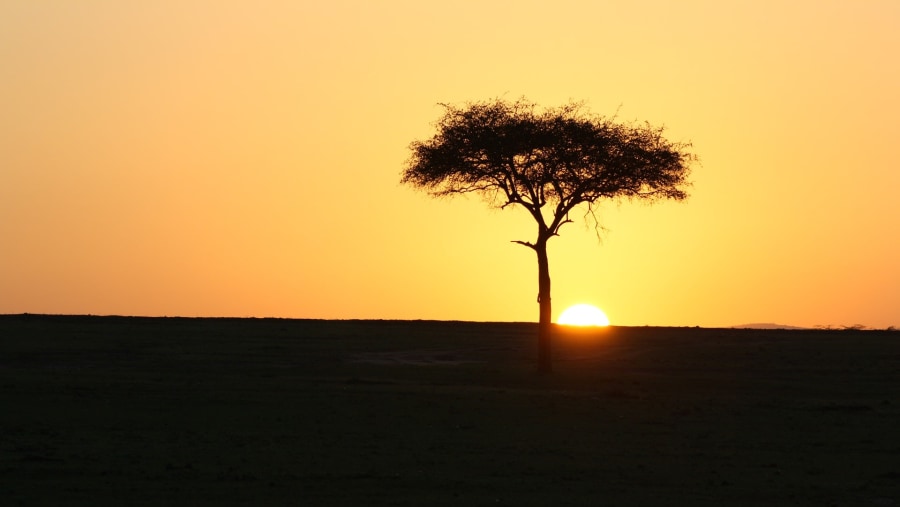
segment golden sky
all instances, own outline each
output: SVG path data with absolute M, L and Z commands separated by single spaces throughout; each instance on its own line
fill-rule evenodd
M 694 168 L 692 196 L 684 203 L 606 203 L 602 208 L 602 242 L 585 222 L 566 225 L 549 244 L 555 315 L 571 304 L 586 302 L 602 307 L 614 324 L 727 326 L 755 322 L 813 325 L 900 326 L 900 3 L 893 0 L 763 0 L 479 1 L 440 2 L 169 0 L 133 3 L 116 0 L 10 0 L 0 7 L 0 312 L 515 321 L 536 321 L 537 265 L 532 251 L 510 241 L 535 239 L 533 221 L 523 209 L 492 210 L 478 197 L 436 200 L 398 184 L 410 141 L 430 136 L 442 102 L 524 97 L 549 106 L 583 99 L 594 113 L 666 126 L 670 140 L 691 142 L 702 163 Z

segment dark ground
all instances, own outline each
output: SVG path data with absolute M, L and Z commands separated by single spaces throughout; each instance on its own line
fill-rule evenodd
M 534 374 L 535 325 L 498 323 L 19 316 L 0 316 L 0 505 L 201 505 L 779 505 L 900 506 L 900 333 L 883 331 L 800 331 L 675 328 L 616 328 L 558 333 L 556 372 L 547 378 Z

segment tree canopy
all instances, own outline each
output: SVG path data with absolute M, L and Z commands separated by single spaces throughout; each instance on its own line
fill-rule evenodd
M 411 143 L 412 155 L 408 161 L 401 181 L 440 196 L 476 192 L 486 195 L 503 208 L 516 203 L 527 209 L 543 228 L 548 237 L 557 234 L 560 226 L 567 221 L 568 213 L 582 202 L 590 206 L 602 198 L 673 199 L 680 200 L 687 197 L 689 167 L 696 157 L 687 151 L 689 144 L 670 142 L 662 136 L 664 129 L 647 124 L 617 123 L 614 119 L 588 114 L 581 103 L 571 103 L 555 108 L 540 109 L 534 104 L 525 100 L 510 101 L 498 100 L 470 103 L 462 107 L 444 104 L 445 114 L 436 122 L 437 134 L 430 139 Z

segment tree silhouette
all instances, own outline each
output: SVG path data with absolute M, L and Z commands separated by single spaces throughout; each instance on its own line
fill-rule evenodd
M 526 209 L 537 223 L 537 237 L 533 242 L 513 241 L 535 251 L 537 255 L 539 319 L 538 344 L 538 372 L 548 373 L 552 370 L 551 347 L 551 290 L 547 243 L 569 219 L 570 211 L 584 203 L 598 228 L 595 203 L 600 199 L 685 200 L 689 166 L 697 158 L 687 151 L 689 144 L 670 142 L 662 137 L 663 129 L 644 124 L 618 123 L 609 118 L 588 114 L 581 103 L 571 102 L 560 107 L 543 109 L 524 99 L 515 101 L 495 100 L 468 103 L 461 107 L 444 104 L 445 113 L 436 123 L 437 133 L 430 139 L 410 144 L 412 154 L 403 170 L 401 182 L 440 196 L 479 192 L 501 208 L 516 204 Z

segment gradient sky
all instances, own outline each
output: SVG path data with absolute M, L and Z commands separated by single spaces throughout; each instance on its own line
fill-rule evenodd
M 589 302 L 604 309 L 614 324 L 727 326 L 755 322 L 813 325 L 900 326 L 900 3 L 893 0 L 525 1 L 231 1 L 9 0 L 0 4 L 0 313 L 34 313 L 536 321 L 537 265 L 532 251 L 510 241 L 535 239 L 534 223 L 523 209 L 492 210 L 478 197 L 437 200 L 398 183 L 410 141 L 431 136 L 443 102 L 524 97 L 547 106 L 583 99 L 594 113 L 666 126 L 669 139 L 691 142 L 702 163 L 694 167 L 692 196 L 681 204 L 604 203 L 602 241 L 584 221 L 566 225 L 549 245 L 555 316 L 572 303 Z

